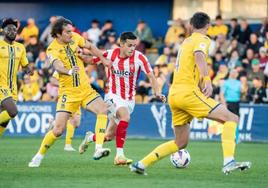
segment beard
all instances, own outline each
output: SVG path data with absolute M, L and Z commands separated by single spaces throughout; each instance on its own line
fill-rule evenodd
M 13 42 L 15 40 L 16 36 L 17 35 L 13 36 L 6 35 L 6 39 L 10 41 L 11 42 Z

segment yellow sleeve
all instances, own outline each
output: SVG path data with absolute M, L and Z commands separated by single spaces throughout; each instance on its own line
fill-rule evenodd
M 47 55 L 48 59 L 51 64 L 56 60 L 58 60 L 56 59 L 60 60 L 58 51 L 53 49 L 49 47 L 47 50 Z
M 26 54 L 26 50 L 24 46 L 22 46 L 22 52 L 21 61 L 20 62 L 23 67 L 27 66 L 29 62 L 28 61 Z
M 195 42 L 195 44 L 193 52 L 201 51 L 202 52 L 207 56 L 208 55 L 208 51 L 210 43 L 210 39 L 206 38 L 207 37 L 203 37 L 201 38 Z
M 84 47 L 86 42 L 84 38 L 80 35 L 76 33 L 73 33 L 73 38 L 76 42 L 77 41 L 79 47 L 83 48 Z

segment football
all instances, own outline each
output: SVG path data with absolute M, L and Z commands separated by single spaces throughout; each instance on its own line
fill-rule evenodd
M 170 160 L 174 167 L 179 168 L 184 168 L 188 166 L 190 162 L 190 156 L 189 152 L 185 149 L 181 149 L 183 150 L 180 150 L 170 155 Z

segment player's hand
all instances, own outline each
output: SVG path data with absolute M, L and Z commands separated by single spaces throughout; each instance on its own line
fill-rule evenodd
M 104 57 L 101 61 L 104 66 L 110 68 L 112 65 L 112 61 L 105 58 Z
M 155 96 L 158 100 L 159 99 L 164 103 L 166 103 L 166 99 L 165 95 L 161 94 L 155 94 Z
M 203 89 L 202 87 L 202 92 L 206 97 L 210 97 L 212 94 L 213 90 L 212 85 L 210 79 L 209 81 L 205 81 L 204 84 Z
M 80 70 L 78 66 L 74 66 L 73 68 L 69 70 L 68 74 L 70 75 L 77 74 L 79 71 Z

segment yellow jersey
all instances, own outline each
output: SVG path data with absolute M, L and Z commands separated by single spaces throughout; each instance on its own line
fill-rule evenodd
M 72 33 L 72 41 L 68 44 L 65 45 L 58 43 L 56 39 L 54 39 L 48 47 L 47 50 L 47 55 L 51 64 L 53 61 L 58 60 L 62 62 L 65 68 L 70 69 L 71 69 L 75 66 L 79 66 L 79 73 L 75 74 L 71 76 L 69 75 L 59 74 L 59 93 L 65 92 L 69 92 L 70 93 L 76 90 L 76 89 L 80 89 L 86 87 L 88 87 L 88 80 L 83 62 L 78 56 L 77 49 L 80 48 L 78 47 L 83 48 L 85 44 L 85 39 L 78 34 L 76 33 Z
M 200 33 L 193 33 L 191 36 L 185 39 L 179 50 L 176 62 L 176 67 L 174 71 L 174 74 L 172 86 L 174 88 L 178 88 L 175 86 L 180 85 L 184 85 L 184 87 L 189 88 L 198 88 L 200 81 L 200 75 L 199 70 L 195 62 L 194 55 L 195 52 L 199 51 L 203 52 L 206 56 L 207 59 L 208 57 L 208 51 L 210 43 L 210 39 L 207 36 Z
M 28 65 L 28 61 L 26 55 L 26 51 L 24 45 L 17 42 L 13 42 L 12 44 L 9 44 L 3 40 L 0 40 L 0 87 L 4 89 L 8 89 L 11 91 L 13 99 L 17 100 L 17 73 L 20 66 L 20 65 L 24 67 Z
M 35 96 L 39 93 L 37 92 L 40 92 L 40 88 L 37 82 L 33 82 L 29 84 L 23 84 L 20 89 L 20 91 L 22 94 L 24 101 L 32 101 L 34 96 Z

